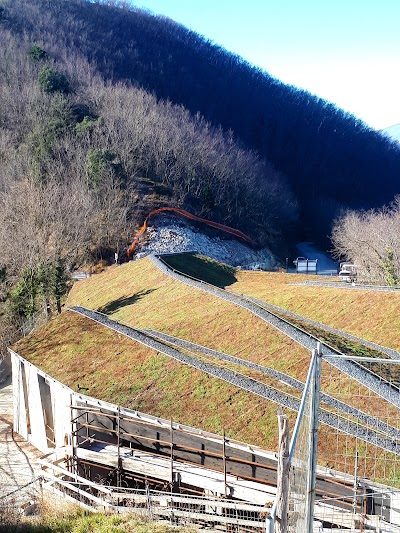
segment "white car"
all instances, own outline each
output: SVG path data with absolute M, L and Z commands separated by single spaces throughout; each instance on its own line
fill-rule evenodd
M 339 278 L 343 281 L 351 283 L 356 281 L 357 277 L 357 270 L 355 265 L 354 264 L 346 263 L 342 263 L 340 266 Z

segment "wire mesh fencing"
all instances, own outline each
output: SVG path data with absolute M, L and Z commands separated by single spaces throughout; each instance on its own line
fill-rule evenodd
M 36 505 L 38 500 L 41 496 L 41 479 L 37 476 L 26 476 L 25 479 L 19 479 L 18 483 L 10 481 L 9 476 L 4 474 L 0 476 L 0 530 L 8 530 L 5 528 L 18 525 L 22 515 L 34 514 L 36 511 Z
M 172 491 L 162 491 L 152 490 L 147 485 L 145 489 L 136 489 L 125 487 L 117 487 L 93 482 L 69 472 L 57 466 L 57 477 L 51 473 L 51 465 L 47 464 L 48 470 L 44 472 L 45 483 L 43 487 L 78 503 L 86 508 L 106 511 L 135 513 L 146 519 L 153 520 L 167 520 L 171 525 L 175 525 L 198 528 L 204 528 L 232 533 L 260 533 L 265 532 L 265 516 L 268 510 L 261 505 L 216 496 L 211 494 L 199 496 Z
M 352 527 L 355 531 L 379 526 L 382 531 L 400 531 L 400 361 L 369 357 L 323 356 L 321 376 L 321 389 L 325 392 L 321 396 L 320 411 L 324 412 L 325 423 L 319 425 L 318 463 L 321 467 L 317 476 L 337 482 L 337 490 L 329 497 L 317 493 L 314 515 L 324 523 L 335 523 L 337 527 Z
M 138 505 L 138 498 L 142 497 L 141 501 L 142 511 L 150 518 L 155 519 L 166 518 L 173 524 L 184 526 L 201 526 L 209 528 L 217 528 L 221 531 L 242 533 L 249 532 L 265 532 L 264 507 L 234 500 L 208 497 L 207 498 L 181 494 L 150 491 L 135 494 L 134 498 L 136 509 Z
M 314 430 L 317 426 L 315 422 L 315 411 L 318 405 L 319 371 L 320 364 L 317 351 L 313 350 L 308 373 L 295 425 L 292 434 L 289 450 L 290 467 L 289 472 L 288 495 L 282 494 L 282 498 L 287 498 L 287 525 L 286 519 L 279 515 L 279 503 L 276 499 L 270 513 L 267 517 L 266 526 L 267 533 L 273 533 L 277 531 L 287 533 L 306 533 L 313 520 L 312 510 L 313 500 L 310 493 L 315 481 L 314 471 L 316 466 L 316 457 L 312 450 Z M 278 471 L 278 486 L 283 482 Z M 278 494 L 282 493 L 278 489 Z
M 313 431 L 313 415 L 316 387 L 318 379 L 318 355 L 313 351 L 309 372 L 305 386 L 296 424 L 294 428 L 289 455 L 291 462 L 289 476 L 289 486 L 290 488 L 288 506 L 288 532 L 290 533 L 307 531 L 308 523 L 313 518 L 310 514 L 310 507 L 313 501 L 310 501 L 311 489 L 311 485 L 313 482 L 313 474 L 312 470 L 315 466 L 315 459 L 313 456 L 311 436 Z
M 325 355 L 314 352 L 311 361 L 308 376 L 291 442 L 288 505 L 288 533 L 347 530 L 354 532 L 371 530 L 390 533 L 400 532 L 400 361 L 380 358 Z M 268 532 L 281 531 L 275 503 L 270 516 Z

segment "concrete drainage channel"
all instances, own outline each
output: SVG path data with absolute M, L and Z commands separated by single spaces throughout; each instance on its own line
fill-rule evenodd
M 352 290 L 376 291 L 379 292 L 400 292 L 400 287 L 380 286 L 369 285 L 359 284 L 354 284 L 343 282 L 330 282 L 311 280 L 307 280 L 305 281 L 293 284 L 294 285 L 316 286 Z
M 334 328 L 305 317 L 274 305 L 254 297 L 249 297 L 247 298 L 261 307 L 272 312 L 277 312 L 286 316 L 289 321 L 292 318 L 297 319 L 328 332 L 342 337 L 349 340 L 356 342 L 365 346 L 381 352 L 390 358 L 400 360 L 400 353 L 395 350 L 375 343 L 355 336 L 346 332 Z
M 186 354 L 160 341 L 156 337 L 110 319 L 100 313 L 78 306 L 68 309 L 75 312 L 149 347 L 182 363 L 197 369 L 207 374 L 232 384 L 255 395 L 259 396 L 297 412 L 300 403 L 297 398 L 238 373 L 206 362 L 191 355 Z M 398 434 L 395 428 L 386 429 L 383 437 L 381 433 L 365 426 L 361 427 L 322 409 L 320 413 L 320 422 L 347 434 L 358 438 L 393 453 L 400 453 L 400 444 L 393 439 L 394 435 L 390 435 L 388 431 Z M 348 405 L 346 410 L 356 417 L 360 412 Z M 374 427 L 379 428 L 379 421 L 373 417 L 370 417 Z

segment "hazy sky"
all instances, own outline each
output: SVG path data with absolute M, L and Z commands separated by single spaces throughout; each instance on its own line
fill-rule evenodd
M 340 107 L 351 112 L 378 130 L 400 122 L 400 0 L 132 0 L 133 5 L 170 17 L 227 49 L 238 54 L 282 81 L 305 89 L 335 103 Z

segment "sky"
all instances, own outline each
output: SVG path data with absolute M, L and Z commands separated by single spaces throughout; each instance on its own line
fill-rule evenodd
M 135 0 L 131 0 L 133 5 L 170 18 L 184 25 L 231 52 L 235 53 L 284 82 L 304 89 L 334 103 L 339 107 L 352 113 L 374 128 L 380 129 L 400 123 L 400 0 Z

